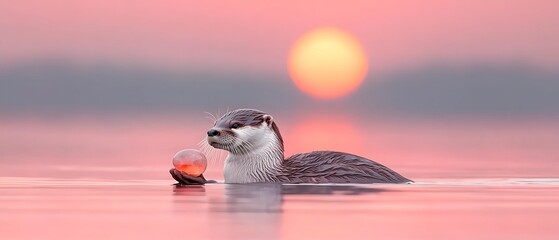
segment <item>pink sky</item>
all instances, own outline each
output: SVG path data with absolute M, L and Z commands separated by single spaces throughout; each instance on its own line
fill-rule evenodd
M 414 67 L 435 62 L 524 62 L 547 68 L 557 68 L 559 64 L 559 2 L 551 0 L 472 0 L 468 1 L 456 0 L 394 1 L 390 0 L 350 2 L 346 1 L 301 1 L 231 1 L 225 2 L 202 1 L 90 0 L 78 1 L 68 0 L 34 1 L 0 1 L 0 63 L 12 63 L 44 58 L 59 58 L 77 61 L 149 66 L 158 68 L 183 69 L 235 69 L 245 71 L 258 71 L 285 72 L 288 52 L 294 41 L 303 33 L 316 27 L 335 26 L 354 33 L 364 46 L 369 57 L 370 71 L 375 72 Z

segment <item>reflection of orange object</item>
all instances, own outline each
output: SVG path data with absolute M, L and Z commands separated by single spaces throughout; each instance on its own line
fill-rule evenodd
M 196 177 L 200 176 L 206 169 L 207 165 L 207 160 L 204 154 L 197 150 L 191 149 L 180 150 L 174 157 L 173 160 L 173 164 L 176 169 L 187 174 L 191 176 Z
M 322 99 L 331 99 L 341 97 L 355 90 L 362 83 L 367 71 L 367 60 L 363 49 L 360 44 L 351 34 L 336 28 L 320 28 L 306 34 L 295 43 L 291 50 L 288 61 L 289 74 L 296 85 L 300 90 L 314 97 Z

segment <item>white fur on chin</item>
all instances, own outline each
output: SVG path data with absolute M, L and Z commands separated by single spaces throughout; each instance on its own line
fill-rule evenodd
M 238 129 L 232 129 L 242 141 L 249 143 L 249 154 L 235 154 L 230 152 L 225 161 L 224 172 L 224 177 L 225 183 L 243 183 L 264 182 L 271 181 L 281 166 L 283 159 L 283 152 L 277 147 L 281 145 L 273 130 L 264 121 L 260 126 L 256 127 L 248 126 Z

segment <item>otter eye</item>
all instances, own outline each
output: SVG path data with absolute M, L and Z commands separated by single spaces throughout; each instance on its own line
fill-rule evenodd
M 240 125 L 242 124 L 237 123 L 233 123 L 231 126 L 232 129 L 236 129 L 242 126 Z

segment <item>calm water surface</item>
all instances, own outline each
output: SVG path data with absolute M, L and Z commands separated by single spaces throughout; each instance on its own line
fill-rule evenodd
M 294 119 L 279 115 L 275 117 L 287 143 L 287 154 L 322 149 L 346 151 L 372 158 L 415 180 L 415 185 L 291 185 L 259 184 L 237 185 L 218 184 L 190 187 L 175 187 L 167 172 L 175 152 L 183 148 L 195 148 L 210 123 L 203 121 L 194 121 L 188 116 L 96 119 L 76 118 L 63 120 L 27 118 L 0 118 L 0 239 L 316 239 L 559 239 L 559 125 L 552 121 L 437 121 L 409 122 L 381 120 L 370 120 L 364 129 L 360 118 L 311 116 Z M 219 161 L 226 155 L 216 152 L 210 156 L 214 161 L 205 175 L 211 179 L 223 179 Z
M 113 181 L 109 182 L 66 180 L 14 178 L 1 180 L 0 189 L 0 222 L 2 239 L 256 239 L 506 239 L 557 239 L 559 232 L 559 179 L 536 179 L 445 181 L 435 179 L 411 185 L 287 185 L 265 184 L 234 185 L 220 184 L 190 187 L 175 187 L 164 181 Z

